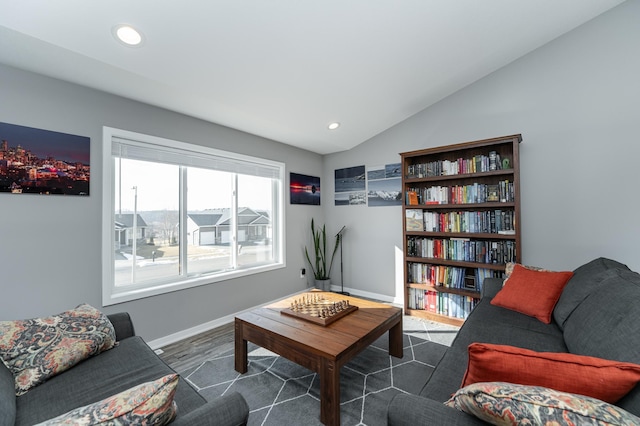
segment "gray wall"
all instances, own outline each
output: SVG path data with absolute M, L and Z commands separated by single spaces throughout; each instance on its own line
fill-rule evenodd
M 640 271 L 637 243 L 640 238 L 640 200 L 638 196 L 640 147 L 637 135 L 640 118 L 640 0 L 629 1 L 447 98 L 350 151 L 326 156 L 323 173 L 326 179 L 333 176 L 334 169 L 351 166 L 383 164 L 399 161 L 399 152 L 518 133 L 524 135 L 521 147 L 522 235 L 524 262 L 559 270 L 570 270 L 598 256 L 614 258 Z M 401 273 L 401 265 L 395 262 L 396 248 L 402 249 L 401 208 L 395 207 L 326 206 L 325 210 L 328 226 L 337 227 L 346 224 L 349 232 L 345 236 L 345 286 L 360 291 L 396 296 L 396 273 Z M 323 186 L 331 192 L 328 205 L 333 197 L 333 185 Z
M 320 176 L 323 159 L 320 155 L 147 105 L 58 80 L 0 65 L 0 121 L 91 137 L 91 184 L 89 197 L 0 194 L 0 320 L 36 317 L 57 313 L 84 302 L 100 308 L 101 299 L 102 126 L 108 126 L 280 161 L 286 164 L 287 179 L 290 171 Z M 308 283 L 299 277 L 299 270 L 304 265 L 302 252 L 311 216 L 322 220 L 322 207 L 290 205 L 286 196 L 286 268 L 254 276 L 236 279 L 107 307 L 102 310 L 108 313 L 127 310 L 132 315 L 138 333 L 148 340 L 156 339 L 188 329 L 304 289 Z

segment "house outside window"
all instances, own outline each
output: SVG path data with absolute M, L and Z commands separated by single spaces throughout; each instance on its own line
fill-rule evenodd
M 133 234 L 134 230 L 133 225 L 133 214 L 116 214 L 114 218 L 115 236 L 114 242 L 117 249 L 122 247 L 131 246 L 133 243 Z M 139 214 L 136 219 L 136 240 L 145 239 L 147 226 L 143 218 Z
M 284 209 L 284 167 L 281 163 L 106 127 L 103 131 L 105 173 L 103 197 L 103 304 L 108 305 L 284 267 L 283 213 Z

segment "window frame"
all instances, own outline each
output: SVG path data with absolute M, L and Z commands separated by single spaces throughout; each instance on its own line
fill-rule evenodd
M 285 212 L 285 163 L 230 152 L 195 144 L 182 142 L 150 135 L 104 126 L 103 131 L 103 177 L 102 242 L 102 306 L 107 306 L 185 289 L 227 281 L 231 279 L 257 274 L 286 267 L 284 218 Z M 272 188 L 277 199 L 273 203 L 274 212 L 272 212 L 274 261 L 272 263 L 197 276 L 179 276 L 179 281 L 135 285 L 129 288 L 116 287 L 114 277 L 115 247 L 115 165 L 112 145 L 114 138 L 175 149 L 223 158 L 236 162 L 248 162 L 252 164 L 260 164 L 277 170 L 277 177 Z M 233 214 L 237 216 L 237 197 L 234 197 Z M 186 218 L 187 212 L 179 209 L 180 215 Z M 186 252 L 186 246 L 181 247 L 181 252 Z M 180 238 L 180 242 L 188 240 Z

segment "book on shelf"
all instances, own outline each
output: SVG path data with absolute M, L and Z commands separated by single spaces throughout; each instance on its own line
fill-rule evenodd
M 407 209 L 405 212 L 406 231 L 424 231 L 423 212 L 419 209 Z
M 407 267 L 407 276 L 408 282 L 416 284 L 423 284 L 436 287 L 464 290 L 481 293 L 485 278 L 500 277 L 504 274 L 502 271 L 483 268 L 473 268 L 457 267 L 417 262 L 408 262 Z
M 416 191 L 407 191 L 407 204 L 410 205 L 418 205 L 419 203 L 418 199 L 418 195 Z
M 418 204 L 435 205 L 440 204 L 469 204 L 491 202 L 511 202 L 515 201 L 514 187 L 512 182 L 508 180 L 503 180 L 496 184 L 472 183 L 474 184 L 448 186 L 436 185 L 428 187 L 412 187 L 407 189 L 407 204 L 409 204 L 409 192 L 415 192 L 417 198 Z
M 497 168 L 497 155 L 496 151 L 490 151 L 489 156 L 490 163 L 489 164 L 489 170 L 496 170 Z
M 420 310 L 424 310 L 429 312 L 454 318 L 466 319 L 472 310 L 477 304 L 479 299 L 467 296 L 449 293 L 444 293 L 432 290 L 428 290 L 413 288 L 409 288 L 409 292 L 407 300 L 409 309 Z
M 438 160 L 424 163 L 408 164 L 406 170 L 406 178 L 421 178 L 439 176 L 448 176 L 462 174 L 472 174 L 498 170 L 503 169 L 503 159 L 507 160 L 506 164 L 510 164 L 510 160 L 508 157 L 502 158 L 498 152 L 494 151 L 490 151 L 485 155 L 480 154 L 469 158 L 459 158 L 452 160 Z
M 474 272 L 475 272 L 476 284 L 476 289 L 478 292 L 482 292 L 485 278 L 491 278 L 493 277 L 500 278 L 503 276 L 503 272 L 501 271 L 492 270 L 484 268 L 476 268 Z
M 487 185 L 487 194 L 486 201 L 489 202 L 495 202 L 500 201 L 500 192 L 499 185 Z
M 475 275 L 465 275 L 464 278 L 464 289 L 465 289 L 473 291 L 477 291 L 478 288 L 476 279 Z
M 517 261 L 515 241 L 510 240 L 502 241 L 472 240 L 465 238 L 432 238 L 413 236 L 408 236 L 406 242 L 406 252 L 409 257 L 417 257 L 458 261 L 491 264 L 491 263 L 504 264 Z
M 514 217 L 515 212 L 511 210 L 460 211 L 448 212 L 437 212 L 425 210 L 423 212 L 425 231 L 432 232 L 478 233 L 499 233 L 505 235 L 513 235 L 515 232 L 513 227 L 515 222 Z
M 431 312 L 436 313 L 437 311 L 437 292 L 432 290 L 428 290 L 430 291 L 427 291 L 427 301 L 428 303 L 426 309 Z
M 499 182 L 498 187 L 499 185 L 499 196 L 501 202 L 507 202 L 514 201 L 515 196 L 514 195 L 514 189 L 513 182 L 509 182 L 509 180 L 504 180 Z

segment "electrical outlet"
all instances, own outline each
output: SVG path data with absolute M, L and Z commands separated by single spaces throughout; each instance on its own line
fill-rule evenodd
M 300 278 L 305 278 L 306 274 L 306 272 L 305 268 L 301 268 L 300 271 Z

